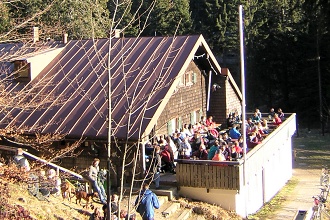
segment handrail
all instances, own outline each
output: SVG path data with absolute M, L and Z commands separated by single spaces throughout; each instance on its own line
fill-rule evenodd
M 46 161 L 48 160 L 41 159 L 41 158 L 34 155 L 23 150 L 23 154 L 24 154 L 29 157 L 46 164 L 52 167 L 67 173 L 71 174 L 71 175 L 76 177 L 80 179 L 83 179 L 82 175 L 76 173 L 67 169 L 50 162 Z M 3 146 L 5 145 L 0 145 L 0 149 L 10 151 L 16 152 L 17 150 L 17 148 L 13 147 Z
M 286 116 L 289 116 L 287 115 L 292 114 L 289 117 L 278 126 L 261 142 L 263 143 L 258 144 L 258 145 L 251 149 L 247 155 L 247 159 L 248 159 L 265 145 L 269 141 L 275 136 L 283 129 L 284 129 L 288 128 L 286 127 L 292 120 L 296 120 L 295 119 L 296 114 L 295 113 L 287 113 Z
M 242 160 L 234 161 L 219 161 L 207 160 L 203 160 L 183 159 L 175 159 L 174 162 L 177 162 L 181 164 L 194 164 L 211 165 L 224 165 L 231 166 L 240 165 L 242 162 Z

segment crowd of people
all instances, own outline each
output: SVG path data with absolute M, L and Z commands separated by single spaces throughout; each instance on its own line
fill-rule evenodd
M 243 142 L 242 119 L 236 110 L 235 112 L 229 114 L 227 121 L 227 126 L 224 130 L 222 125 L 214 122 L 212 116 L 206 117 L 202 116 L 200 121 L 193 125 L 189 124 L 184 124 L 181 130 L 177 129 L 172 135 L 162 135 L 153 140 L 153 143 L 149 142 L 145 145 L 146 149 L 146 160 L 151 168 L 157 176 L 153 178 L 159 180 L 159 173 L 164 172 L 170 172 L 175 173 L 176 159 L 212 160 L 215 161 L 235 161 L 240 159 L 243 155 Z M 252 117 L 250 117 L 245 121 L 246 133 L 246 150 L 248 151 L 261 143 L 264 138 L 268 135 L 273 128 L 281 124 L 285 118 L 282 109 L 278 109 L 277 114 L 272 107 L 267 116 L 264 119 L 258 107 L 254 112 Z M 156 187 L 160 186 L 156 181 Z

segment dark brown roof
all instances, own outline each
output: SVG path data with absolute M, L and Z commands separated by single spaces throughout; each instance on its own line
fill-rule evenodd
M 19 128 L 30 127 L 30 133 L 38 130 L 42 133 L 52 133 L 57 132 L 66 133 L 70 136 L 81 137 L 79 136 L 106 138 L 107 134 L 108 97 L 108 74 L 111 74 L 112 135 L 122 139 L 138 139 L 147 130 L 154 126 L 149 124 L 156 116 L 160 114 L 175 86 L 172 86 L 174 80 L 179 78 L 178 75 L 183 73 L 197 52 L 201 50 L 210 52 L 202 36 L 178 36 L 174 37 L 148 37 L 112 39 L 111 44 L 110 60 L 108 60 L 109 48 L 109 39 L 85 40 L 77 40 L 68 42 L 63 51 L 29 84 L 35 86 L 42 84 L 41 93 L 57 97 L 65 97 L 65 101 L 60 105 L 56 104 L 35 111 L 25 111 L 13 108 L 9 114 L 14 118 L 8 126 L 15 126 Z M 213 64 L 220 73 L 220 67 L 214 63 L 214 58 L 211 53 Z M 27 97 L 26 100 L 33 98 L 38 97 Z M 111 63 L 110 68 L 107 62 Z M 4 123 L 5 119 L 0 122 Z

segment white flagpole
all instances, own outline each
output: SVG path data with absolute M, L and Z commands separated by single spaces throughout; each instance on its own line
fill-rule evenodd
M 243 156 L 244 160 L 243 167 L 243 184 L 247 190 L 246 171 L 247 173 L 246 162 L 246 146 L 247 148 L 246 141 L 246 122 L 245 124 L 246 118 L 246 113 L 245 92 L 245 72 L 244 51 L 244 39 L 243 12 L 243 7 L 241 4 L 239 7 L 239 23 L 240 43 L 240 53 L 241 73 L 241 79 L 242 99 L 242 125 L 243 145 Z M 249 191 L 245 190 L 245 213 L 247 217 L 247 210 L 248 192 Z
M 240 43 L 240 53 L 241 73 L 241 79 L 242 99 L 242 125 L 243 145 L 243 151 L 244 163 L 245 165 L 246 153 L 246 126 L 245 122 L 246 118 L 246 111 L 245 106 L 246 108 L 245 97 L 245 71 L 244 52 L 244 45 L 243 26 L 243 12 L 242 5 L 240 5 L 239 8 L 239 23 Z M 244 182 L 245 180 L 245 175 L 244 177 Z

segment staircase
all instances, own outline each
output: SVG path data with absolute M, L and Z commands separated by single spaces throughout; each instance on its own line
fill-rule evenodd
M 158 196 L 160 204 L 160 208 L 155 210 L 155 219 L 179 219 L 186 220 L 190 217 L 191 213 L 191 211 L 192 210 L 181 207 L 179 202 L 171 201 L 169 201 L 167 196 Z
M 164 219 L 171 220 L 206 220 L 203 216 L 193 213 L 193 210 L 190 208 L 181 207 L 179 201 L 176 201 L 175 198 L 178 197 L 176 176 L 170 173 L 165 173 L 161 175 L 160 183 L 161 189 L 154 189 L 153 185 L 151 185 L 151 190 L 158 196 L 160 204 L 160 208 L 155 210 L 155 219 L 160 220 Z
M 181 207 L 180 203 L 174 199 L 178 196 L 176 184 L 176 179 L 175 175 L 168 173 L 164 173 L 166 174 L 161 174 L 160 184 L 161 188 L 156 190 L 153 184 L 150 186 L 150 190 L 156 194 L 159 200 L 160 205 L 160 209 L 155 209 L 155 215 L 154 219 L 160 220 L 164 219 L 171 220 L 205 220 L 204 218 L 196 214 L 193 214 L 192 209 L 183 207 Z M 134 187 L 133 192 L 138 192 L 139 189 L 135 188 Z M 134 203 L 136 196 L 134 196 L 131 203 Z M 137 215 L 137 220 L 141 219 L 138 213 Z M 128 191 L 128 186 L 124 188 Z
M 193 213 L 192 209 L 183 207 L 181 207 L 180 203 L 174 199 L 178 196 L 176 184 L 176 176 L 170 173 L 166 173 L 161 175 L 160 183 L 161 189 L 154 189 L 153 185 L 151 185 L 151 190 L 158 196 L 160 204 L 160 208 L 155 210 L 155 219 L 160 220 L 164 219 L 171 220 L 205 220 L 205 218 L 199 215 Z

